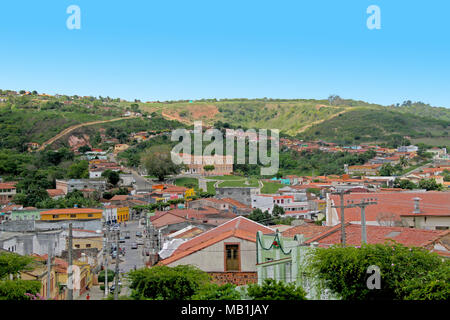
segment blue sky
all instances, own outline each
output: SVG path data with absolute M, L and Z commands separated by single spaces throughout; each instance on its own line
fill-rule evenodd
M 325 1 L 278 0 L 274 1 L 258 0 L 158 1 L 48 0 L 30 1 L 17 0 L 0 2 L 0 89 L 34 90 L 38 92 L 118 97 L 145 101 L 212 98 L 264 97 L 279 98 L 325 98 L 331 94 L 388 105 L 406 100 L 421 101 L 437 106 L 450 107 L 450 27 L 448 23 L 450 1 L 365 0 Z M 73 3 L 81 8 L 81 30 L 68 30 L 66 8 Z M 381 30 L 369 30 L 366 25 L 368 5 L 379 5 L 381 12 Z

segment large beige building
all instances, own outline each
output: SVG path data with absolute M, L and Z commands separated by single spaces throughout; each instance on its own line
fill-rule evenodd
M 206 176 L 225 175 L 229 175 L 233 173 L 233 156 L 222 156 L 218 155 L 208 156 L 197 156 L 185 154 L 180 154 L 180 156 L 183 160 L 183 163 L 189 168 L 182 173 L 189 174 L 197 174 Z M 205 170 L 205 166 L 214 166 L 213 170 Z

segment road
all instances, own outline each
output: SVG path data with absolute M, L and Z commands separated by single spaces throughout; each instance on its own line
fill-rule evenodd
M 150 182 L 150 181 L 140 175 L 139 174 L 139 173 L 134 170 L 131 170 L 132 175 L 135 181 L 136 188 L 135 189 L 139 191 L 142 190 L 151 190 L 151 186 L 154 184 Z
M 64 130 L 45 142 L 37 149 L 37 151 L 41 151 L 43 150 L 49 145 L 71 132 L 79 128 L 86 126 L 111 122 L 119 121 L 129 119 L 133 119 L 137 117 L 133 116 L 131 117 L 126 117 L 116 118 L 108 120 L 102 120 L 77 124 L 65 129 Z
M 138 246 L 138 249 L 131 249 L 131 244 L 135 242 L 138 238 L 136 236 L 136 231 L 140 231 L 143 232 L 143 228 L 139 226 L 138 221 L 129 221 L 126 226 L 127 227 L 121 226 L 121 232 L 130 231 L 130 239 L 126 239 L 126 242 L 121 244 L 121 247 L 125 248 L 125 255 L 121 258 L 122 262 L 119 263 L 119 270 L 122 272 L 127 272 L 133 270 L 135 265 L 137 269 L 144 267 L 144 264 L 142 254 L 142 246 Z

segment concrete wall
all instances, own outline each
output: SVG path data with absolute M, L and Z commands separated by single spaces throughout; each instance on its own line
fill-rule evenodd
M 436 227 L 445 227 L 450 228 L 450 217 L 430 216 L 425 217 L 423 216 L 418 216 L 416 217 L 410 216 L 406 217 L 402 217 L 402 221 L 405 226 L 409 227 L 413 227 L 419 229 L 437 230 L 436 229 Z
M 236 200 L 246 205 L 251 206 L 251 196 L 256 194 L 260 194 L 260 188 L 246 187 L 220 187 L 216 188 L 216 198 L 222 199 L 225 198 L 231 198 Z

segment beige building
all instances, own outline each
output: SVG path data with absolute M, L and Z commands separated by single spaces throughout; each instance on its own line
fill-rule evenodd
M 209 156 L 196 156 L 184 154 L 179 155 L 188 168 L 182 173 L 189 174 L 195 174 L 207 176 L 224 175 L 229 175 L 233 173 L 233 156 L 221 156 L 217 155 Z M 211 170 L 205 170 L 205 166 L 212 166 L 215 167 Z

